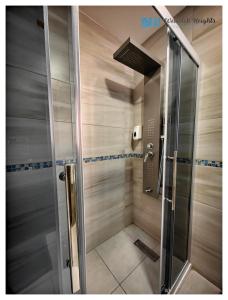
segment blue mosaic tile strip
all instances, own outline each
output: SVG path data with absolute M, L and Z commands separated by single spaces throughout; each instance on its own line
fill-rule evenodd
M 7 165 L 6 168 L 6 172 L 10 172 L 25 171 L 34 170 L 53 167 L 52 166 L 52 161 L 49 161 L 45 162 L 30 163 L 22 164 L 17 164 Z M 143 154 L 141 153 L 127 153 L 129 154 L 124 154 L 110 155 L 93 157 L 83 158 L 83 161 L 86 163 L 109 160 L 114 160 L 128 158 L 143 158 Z M 215 167 L 222 168 L 222 164 L 223 165 L 221 161 L 203 160 L 196 160 L 195 163 L 196 165 L 205 166 Z M 64 166 L 67 163 L 75 163 L 76 161 L 71 159 L 68 160 L 58 160 L 56 161 L 56 165 L 60 166 Z M 190 164 L 193 162 L 189 159 L 181 158 L 178 158 L 178 162 L 183 163 Z
M 142 158 L 143 156 L 143 154 L 141 153 L 130 153 L 126 154 L 122 154 L 112 155 L 102 156 L 92 157 L 84 158 L 83 160 L 85 163 L 101 161 L 109 160 L 113 160 L 127 158 Z
M 6 172 L 12 172 L 23 171 L 34 170 L 53 167 L 52 166 L 52 161 L 49 161 L 45 162 L 28 163 L 24 164 L 17 164 L 7 165 L 6 168 Z M 93 157 L 83 158 L 84 163 L 101 161 L 107 160 L 111 160 L 125 158 L 133 158 L 131 157 L 142 158 L 144 154 L 138 153 L 127 153 L 129 154 L 124 154 L 112 155 Z M 67 163 L 75 163 L 76 161 L 71 159 L 68 160 L 57 160 L 55 164 L 59 166 L 63 166 Z
M 205 160 L 196 160 L 196 164 L 202 166 L 206 166 L 215 167 L 222 168 L 223 164 L 221 161 Z
M 52 161 L 48 161 L 46 162 L 38 162 L 34 163 L 18 164 L 7 165 L 6 167 L 6 171 L 9 172 L 26 171 L 31 170 L 35 170 L 39 169 L 48 168 L 52 167 Z

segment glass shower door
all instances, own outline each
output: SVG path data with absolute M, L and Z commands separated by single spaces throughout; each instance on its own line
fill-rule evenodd
M 82 181 L 82 171 L 80 133 L 79 74 L 77 27 L 78 16 L 76 7 L 71 7 L 11 6 L 6 9 L 7 27 L 7 46 L 6 69 L 7 82 L 6 91 L 6 124 L 7 128 L 6 137 L 7 150 L 6 185 L 6 197 L 7 233 L 6 250 L 7 272 L 6 293 L 48 294 L 85 292 L 84 258 L 85 254 L 84 242 Z
M 161 283 L 163 292 L 168 292 L 175 282 L 186 264 L 188 260 L 188 246 L 190 217 L 192 178 L 194 139 L 196 104 L 197 72 L 198 67 L 191 58 L 172 33 L 169 33 L 169 77 L 167 123 L 167 133 L 165 159 L 164 206 L 163 215 L 162 274 Z

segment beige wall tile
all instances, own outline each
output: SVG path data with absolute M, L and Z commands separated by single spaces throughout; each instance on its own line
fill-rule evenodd
M 80 48 L 81 54 L 80 59 L 81 77 L 82 131 L 83 157 L 127 153 L 132 152 L 131 141 L 132 137 L 133 117 L 132 91 L 133 85 L 133 71 L 119 63 L 113 60 L 113 54 L 119 46 L 119 42 L 85 15 L 80 12 Z M 99 162 L 84 164 L 85 219 L 87 251 L 95 247 L 108 238 L 119 231 L 132 222 L 132 199 L 133 201 L 132 168 L 131 159 Z
M 108 239 L 120 231 L 125 227 L 132 223 L 132 205 L 129 205 L 123 209 L 122 207 L 118 209 L 118 208 L 114 211 L 106 212 L 103 214 L 98 216 L 97 220 L 91 223 L 91 222 L 85 225 L 86 233 L 86 248 L 87 252 L 91 250 L 96 247 L 100 244 L 107 239 Z
M 108 126 L 124 128 L 128 128 L 132 130 L 133 118 L 133 105 L 129 105 L 126 109 L 123 108 L 118 106 L 118 104 L 114 106 L 106 105 L 101 105 L 92 103 L 88 104 L 83 102 L 81 106 L 82 110 L 83 120 L 82 119 L 83 124 Z
M 161 199 L 156 199 L 149 196 L 143 193 L 142 189 L 143 189 L 141 180 L 136 182 L 134 180 L 134 199 L 133 203 L 134 205 L 134 209 L 133 213 L 134 223 L 145 231 L 149 234 L 154 238 L 160 241 L 161 227 Z
M 223 27 L 219 26 L 214 29 L 199 38 L 193 42 L 193 46 L 199 54 L 201 63 L 200 70 L 200 79 L 199 102 L 199 114 L 198 116 L 200 120 L 203 119 L 222 118 L 222 28 Z
M 167 43 L 168 39 L 167 38 L 166 29 L 164 25 L 162 28 L 155 32 L 155 34 L 154 34 L 143 43 L 143 45 L 151 54 L 153 56 L 161 61 L 164 61 L 166 57 Z
M 222 289 L 222 262 L 221 257 L 220 257 L 213 255 L 200 247 L 193 240 L 192 244 L 191 257 L 191 262 L 194 268 L 195 269 L 207 279 L 217 286 L 218 288 Z
M 132 152 L 131 144 L 132 134 L 132 130 L 128 129 L 121 128 L 115 127 L 97 126 L 91 125 L 83 125 L 82 128 L 83 153 L 84 158 L 85 157 L 116 154 L 127 153 Z
M 134 205 L 133 208 L 133 223 L 137 225 L 137 226 L 141 228 L 159 242 L 160 242 L 160 236 L 161 238 L 160 229 L 160 219 L 159 217 L 153 218 L 151 214 L 146 211 L 139 208 Z
M 222 215 L 221 210 L 217 209 L 201 203 L 195 201 L 193 205 L 193 233 L 194 237 L 193 238 L 194 242 L 204 249 L 212 254 L 216 254 L 220 255 L 222 251 L 221 246 L 221 235 L 222 219 Z
M 197 136 L 196 153 L 196 159 L 204 159 L 222 161 L 222 119 L 220 118 L 216 118 L 218 119 L 198 120 Z
M 188 6 L 183 10 L 174 18 L 183 32 L 184 34 L 191 43 L 192 40 L 192 29 L 193 25 L 191 21 L 193 16 L 193 8 L 192 6 Z M 190 21 L 188 22 L 187 23 L 188 17 Z
M 203 19 L 203 18 L 207 19 L 208 17 L 211 18 L 211 17 L 215 19 L 215 23 L 211 23 L 203 24 L 204 23 L 198 24 L 193 24 L 192 29 L 193 27 L 192 37 L 193 35 L 193 40 L 197 38 L 202 35 L 206 34 L 209 31 L 214 29 L 214 28 L 222 23 L 222 6 L 197 6 L 193 7 L 193 17 L 196 18 Z
M 86 164 L 84 162 L 84 190 L 85 212 L 86 239 L 87 243 L 87 249 L 91 249 L 95 247 L 100 243 L 111 236 L 115 233 L 124 228 L 124 224 L 131 222 L 131 210 L 130 208 L 133 200 L 132 181 L 132 164 L 131 159 L 126 160 L 106 161 Z M 122 219 L 126 216 L 126 222 Z M 110 219 L 110 225 L 109 222 L 109 217 Z
M 209 167 L 199 166 L 195 166 L 194 190 L 194 201 L 195 201 L 206 204 L 210 206 L 218 209 L 222 209 L 222 168 Z
M 197 270 L 204 276 L 209 280 L 216 285 L 221 288 L 222 252 L 222 214 L 221 210 L 217 209 L 201 203 L 195 201 L 193 205 L 193 216 L 192 239 L 192 247 L 191 260 L 195 269 Z

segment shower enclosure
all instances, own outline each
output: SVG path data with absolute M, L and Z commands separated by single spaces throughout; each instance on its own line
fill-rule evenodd
M 150 54 L 146 49 L 130 38 L 108 59 L 108 65 L 115 59 L 119 65 L 124 64 L 130 72 L 135 71 L 143 75 L 144 106 L 143 141 L 142 153 L 110 155 L 82 158 L 81 131 L 82 124 L 80 102 L 81 95 L 80 88 L 79 47 L 81 42 L 79 38 L 79 12 L 77 7 L 24 7 L 9 6 L 6 10 L 7 29 L 6 86 L 7 167 L 6 180 L 7 186 L 6 213 L 7 217 L 6 264 L 6 293 L 86 293 L 86 231 L 85 226 L 88 208 L 84 206 L 87 183 L 83 183 L 83 175 L 88 161 L 104 160 L 138 156 L 142 158 L 143 176 L 140 188 L 148 201 L 153 198 L 162 202 L 160 251 L 154 252 L 143 242 L 133 236 L 133 244 L 157 261 L 156 293 L 173 293 L 190 267 L 191 222 L 192 191 L 197 88 L 199 58 L 178 26 L 165 21 L 172 16 L 164 7 L 154 7 L 166 26 L 167 53 L 165 63 Z M 131 95 L 125 87 L 110 82 L 106 80 L 105 84 L 110 88 L 109 92 L 114 99 L 118 99 L 118 88 L 123 90 L 122 97 Z M 105 68 L 98 64 L 100 72 L 106 72 Z M 108 179 L 101 175 L 102 182 Z M 109 238 L 104 234 L 103 242 Z M 93 38 L 92 32 L 86 39 Z
M 166 121 L 166 136 L 164 161 L 163 200 L 163 242 L 162 246 L 163 254 L 161 267 L 163 268 L 161 283 L 162 292 L 167 292 L 173 286 L 184 267 L 187 267 L 189 263 L 189 240 L 191 207 L 192 182 L 194 143 L 196 105 L 197 79 L 197 72 L 198 66 L 189 55 L 173 34 L 169 31 L 169 44 L 168 48 L 169 62 L 169 75 L 168 79 L 169 83 Z

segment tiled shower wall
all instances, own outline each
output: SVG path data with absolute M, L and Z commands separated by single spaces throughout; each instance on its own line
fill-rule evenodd
M 200 57 L 201 63 L 199 100 L 197 130 L 196 160 L 201 161 L 200 164 L 195 166 L 195 178 L 193 202 L 192 250 L 191 257 L 191 261 L 195 269 L 209 280 L 221 288 L 222 274 L 222 167 L 205 166 L 212 164 L 211 161 L 216 161 L 218 166 L 222 165 L 222 54 L 222 10 L 220 6 L 203 7 L 186 7 L 176 18 L 180 19 L 188 17 L 203 18 L 211 17 L 215 18 L 216 22 L 212 24 L 181 24 L 180 26 L 187 37 L 190 41 Z M 161 206 L 159 201 L 151 198 L 141 193 L 137 187 L 142 179 L 142 161 L 134 161 L 134 202 L 134 222 L 143 228 L 156 238 L 160 238 L 160 228 Z M 162 61 L 166 59 L 166 48 L 167 42 L 165 32 L 165 28 L 161 28 L 144 43 L 144 47 L 148 49 L 153 55 Z M 136 77 L 137 86 L 134 109 L 136 122 L 142 117 L 143 111 L 143 101 L 142 78 Z
M 87 251 L 95 247 L 103 241 L 119 231 L 132 222 L 133 183 L 132 170 L 132 158 L 126 158 L 114 159 L 116 154 L 128 154 L 133 152 L 131 145 L 131 135 L 133 123 L 133 111 L 132 94 L 134 85 L 133 76 L 133 72 L 128 68 L 113 60 L 112 55 L 118 48 L 121 43 L 113 37 L 84 14 L 80 11 L 80 58 L 81 92 L 82 130 L 83 158 L 91 158 L 89 162 L 84 162 L 83 168 L 84 172 L 84 194 L 86 239 Z M 106 156 L 106 160 L 100 161 Z

